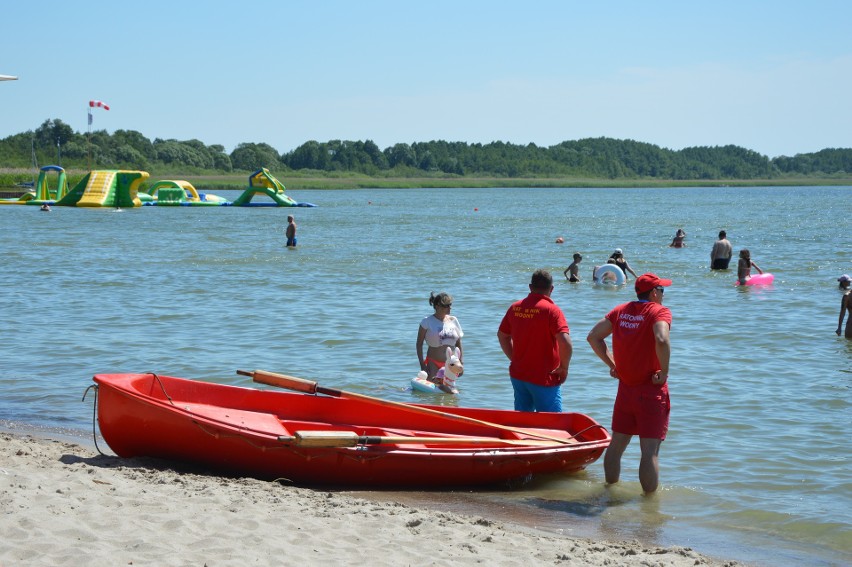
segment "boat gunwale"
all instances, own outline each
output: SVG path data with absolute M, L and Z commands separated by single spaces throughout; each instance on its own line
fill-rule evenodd
M 432 455 L 443 457 L 479 457 L 508 456 L 512 455 L 533 457 L 538 456 L 552 457 L 559 455 L 608 447 L 611 441 L 609 433 L 605 428 L 584 414 L 579 414 L 599 426 L 605 438 L 564 444 L 554 441 L 553 445 L 475 445 L 460 447 L 438 446 L 434 444 L 403 444 L 357 445 L 353 447 L 299 447 L 280 440 L 281 432 L 271 432 L 243 425 L 231 420 L 221 419 L 202 413 L 192 412 L 191 405 L 201 405 L 271 417 L 281 424 L 281 429 L 285 432 L 289 430 L 286 424 L 289 420 L 284 419 L 278 414 L 267 411 L 220 406 L 182 399 L 174 400 L 161 387 L 165 397 L 161 398 L 143 392 L 136 386 L 141 379 L 150 379 L 152 389 L 157 387 L 156 380 L 162 378 L 211 387 L 242 390 L 247 393 L 262 392 L 274 396 L 317 397 L 331 401 L 337 399 L 302 393 L 273 391 L 241 386 L 194 380 L 150 373 L 119 373 L 115 374 L 96 374 L 93 379 L 100 386 L 106 386 L 145 405 L 157 407 L 168 412 L 180 415 L 194 422 L 199 422 L 242 436 L 249 435 L 260 441 L 269 442 L 274 448 L 317 451 L 321 449 L 328 449 L 333 452 L 346 452 L 369 453 L 377 456 L 389 453 L 401 455 L 409 454 L 421 456 Z M 335 427 L 365 428 L 369 426 L 339 424 Z M 464 434 L 450 434 L 438 432 L 439 436 L 464 437 Z M 117 377 L 126 378 L 119 383 Z M 481 408 L 458 408 L 475 410 Z M 531 427 L 544 431 L 548 429 Z M 564 430 L 569 436 L 571 431 Z M 424 433 L 428 430 L 416 430 Z

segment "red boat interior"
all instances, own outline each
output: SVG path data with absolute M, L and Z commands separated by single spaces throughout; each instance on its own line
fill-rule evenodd
M 237 387 L 150 374 L 125 374 L 121 375 L 96 375 L 94 379 L 100 384 L 107 383 L 128 395 L 142 397 L 149 403 L 166 405 L 192 416 L 245 431 L 275 437 L 287 437 L 301 431 L 351 431 L 360 436 L 445 437 L 463 438 L 467 436 L 511 440 L 555 438 L 571 443 L 598 442 L 609 437 L 607 432 L 587 416 L 576 413 L 542 414 L 487 409 L 421 406 L 438 410 L 444 415 L 431 415 L 411 412 L 406 406 L 372 406 L 364 401 L 298 393 Z M 464 417 L 530 431 L 531 436 L 522 431 L 508 431 L 466 421 Z

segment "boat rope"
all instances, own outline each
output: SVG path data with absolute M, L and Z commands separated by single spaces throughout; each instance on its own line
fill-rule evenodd
M 104 452 L 100 450 L 98 443 L 96 426 L 97 422 L 97 409 L 99 388 L 97 384 L 92 384 L 85 391 L 81 401 L 85 401 L 87 395 L 90 390 L 94 389 L 94 398 L 92 422 L 92 434 L 95 447 L 99 454 L 103 456 L 107 456 Z
M 148 373 L 152 375 L 159 385 L 165 397 L 173 407 L 175 405 L 171 397 L 167 393 L 163 384 L 160 378 L 157 374 L 153 372 Z
M 575 438 L 575 440 L 579 436 L 588 431 L 595 428 L 599 428 L 606 429 L 603 425 L 596 423 L 595 423 L 576 433 L 568 436 L 568 438 Z

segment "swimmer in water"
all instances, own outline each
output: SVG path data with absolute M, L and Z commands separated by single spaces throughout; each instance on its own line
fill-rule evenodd
M 564 270 L 564 274 L 567 280 L 572 283 L 576 283 L 581 281 L 579 274 L 579 264 L 582 260 L 582 255 L 578 253 L 573 253 L 573 262 Z
M 684 241 L 686 235 L 685 231 L 681 228 L 679 228 L 676 233 L 669 247 L 679 248 L 686 247 L 686 243 Z

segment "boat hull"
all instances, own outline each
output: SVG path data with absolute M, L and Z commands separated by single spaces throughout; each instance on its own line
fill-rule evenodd
M 246 388 L 147 374 L 101 374 L 93 377 L 98 386 L 97 414 L 101 433 L 114 452 L 121 457 L 145 456 L 192 463 L 230 474 L 268 479 L 283 479 L 302 485 L 365 486 L 395 488 L 473 486 L 496 484 L 540 474 L 578 471 L 601 456 L 611 439 L 606 430 L 586 415 L 575 413 L 529 413 L 486 409 L 433 407 L 445 416 L 424 415 L 401 408 L 370 405 L 360 400 Z M 421 437 L 502 437 L 512 443 L 435 445 L 418 443 L 363 445 L 348 447 L 304 447 L 291 442 L 296 431 L 342 431 L 355 431 L 359 435 Z M 524 442 L 536 438 L 465 421 L 466 418 L 532 431 L 548 437 L 569 439 L 574 432 L 585 431 L 570 443 Z

